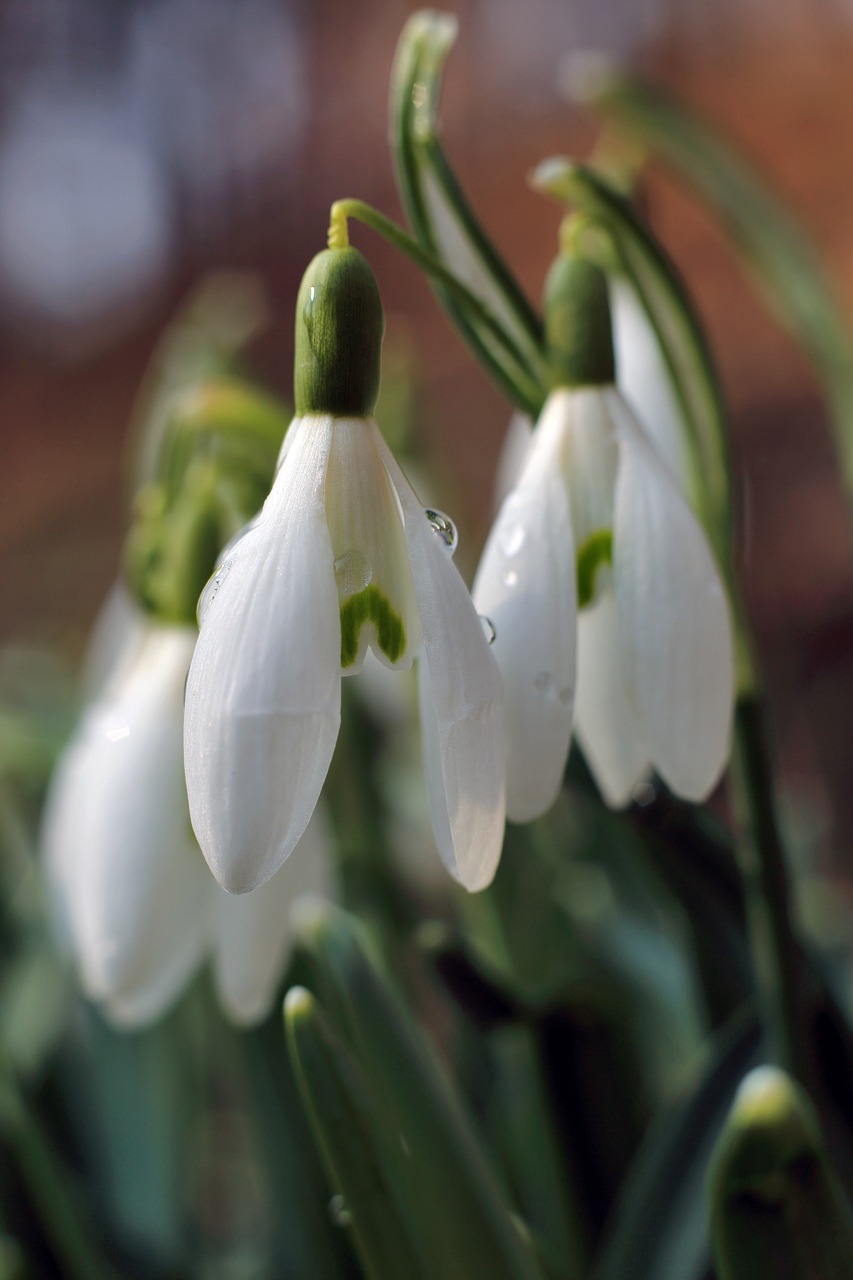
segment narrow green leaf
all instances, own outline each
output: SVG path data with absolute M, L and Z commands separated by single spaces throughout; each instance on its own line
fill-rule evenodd
M 607 74 L 587 84 L 583 98 L 609 122 L 658 155 L 715 211 L 769 309 L 806 350 L 822 382 L 831 412 L 848 491 L 853 492 L 853 350 L 848 323 L 829 284 L 816 248 L 779 198 L 739 152 L 704 121 L 660 89 L 619 74 Z
M 391 145 L 402 203 L 416 237 L 427 250 L 441 259 L 489 309 L 519 349 L 515 368 L 492 336 L 462 304 L 439 285 L 436 290 L 445 309 L 487 370 L 522 409 L 535 415 L 544 399 L 542 324 L 521 289 L 474 214 L 446 158 L 439 140 L 438 112 L 445 62 L 454 42 L 458 23 L 452 15 L 421 10 L 412 16 L 400 36 L 392 74 L 390 108 Z
M 585 214 L 590 223 L 583 250 L 605 270 L 614 270 L 613 256 L 635 290 L 655 331 L 670 372 L 687 428 L 692 467 L 687 489 L 711 539 L 724 572 L 733 581 L 731 538 L 730 475 L 727 454 L 726 416 L 719 381 L 701 325 L 673 264 L 640 220 L 630 203 L 587 166 L 559 157 L 542 162 L 531 177 L 534 186 Z
M 339 1040 L 314 997 L 302 987 L 290 990 L 284 1006 L 289 1046 L 303 1100 L 323 1154 L 331 1179 L 343 1198 L 342 1211 L 348 1216 L 355 1245 L 369 1280 L 416 1280 L 424 1275 L 406 1224 L 396 1209 L 396 1192 L 387 1179 L 382 1156 L 376 1144 L 377 1123 L 369 1101 L 369 1090 L 351 1055 Z
M 713 1204 L 713 1234 L 718 1280 L 849 1280 L 853 1275 L 853 1214 L 825 1150 L 816 1115 L 807 1094 L 779 1068 L 760 1067 L 743 1081 L 716 1149 L 710 1185 Z
M 593 1272 L 594 1280 L 701 1280 L 708 1268 L 709 1232 L 704 1199 L 704 1187 L 709 1160 L 736 1087 L 746 1071 L 754 1064 L 760 1048 L 760 1034 L 754 1014 L 745 1011 L 714 1041 L 716 1050 L 694 1091 L 679 1105 L 668 1108 L 651 1128 L 622 1192 Z
M 370 1087 L 372 1104 L 395 1139 L 386 1153 L 405 1192 L 407 1212 L 417 1229 L 421 1254 L 429 1263 L 429 1274 L 452 1280 L 537 1280 L 539 1273 L 532 1255 L 513 1222 L 493 1172 L 459 1102 L 439 1068 L 429 1046 L 368 958 L 357 923 L 338 909 L 321 907 L 304 920 L 303 941 L 318 967 L 322 1001 L 353 1052 Z

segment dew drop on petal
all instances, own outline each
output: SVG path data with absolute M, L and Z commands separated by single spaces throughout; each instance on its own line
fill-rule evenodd
M 334 1226 L 341 1228 L 346 1228 L 351 1224 L 352 1218 L 351 1213 L 347 1207 L 343 1196 L 339 1194 L 335 1194 L 330 1199 L 328 1205 L 328 1212 L 330 1220 Z
M 567 687 L 560 688 L 553 674 L 543 670 L 534 678 L 534 685 L 538 693 L 545 699 L 552 703 L 565 707 L 570 706 L 573 699 L 573 692 L 571 688 Z
M 197 620 L 199 628 L 202 626 L 211 604 L 219 590 L 222 583 L 233 565 L 233 557 L 229 557 L 222 560 L 205 586 L 198 601 L 197 610 Z
M 502 580 L 505 586 L 512 588 L 518 584 L 519 576 L 515 569 L 508 568 L 503 571 Z
M 490 618 L 484 615 L 480 615 L 479 618 L 486 641 L 490 646 L 494 643 L 496 636 L 496 630 L 494 624 Z
M 350 549 L 335 559 L 334 564 L 335 577 L 339 596 L 343 599 L 356 595 L 367 587 L 373 578 L 373 567 L 369 559 L 356 549 Z
M 523 548 L 526 538 L 526 530 L 522 522 L 515 522 L 502 529 L 498 539 L 500 547 L 506 557 L 511 558 L 518 555 Z
M 656 790 L 653 784 L 647 781 L 638 783 L 633 789 L 632 794 L 632 800 L 641 807 L 645 807 L 654 802 L 656 798 Z
M 440 511 L 432 509 L 426 509 L 425 514 L 435 534 L 441 541 L 448 554 L 452 556 L 456 551 L 459 539 L 457 529 L 450 517 Z

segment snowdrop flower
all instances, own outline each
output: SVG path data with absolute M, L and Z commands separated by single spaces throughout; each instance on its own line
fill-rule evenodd
M 554 387 L 544 404 L 518 484 L 504 501 L 484 551 L 472 593 L 478 610 L 492 620 L 496 634 L 493 648 L 505 681 L 508 736 L 508 816 L 524 822 L 548 810 L 561 785 L 573 724 L 604 796 L 614 807 L 627 803 L 636 784 L 654 767 L 676 794 L 698 801 L 712 789 L 724 765 L 728 747 L 734 684 L 731 632 L 725 590 L 704 533 L 686 501 L 679 480 L 616 387 L 606 282 L 596 269 L 566 253 L 557 260 L 546 287 L 546 329 L 555 369 Z
M 276 877 L 260 891 L 237 901 L 222 890 L 209 873 L 191 831 L 182 768 L 183 687 L 196 639 L 195 628 L 155 624 L 121 595 L 111 598 L 96 634 L 96 663 L 89 663 L 90 677 L 102 680 L 54 772 L 43 827 L 45 869 L 61 940 L 77 964 L 83 989 L 115 1022 L 130 1027 L 148 1024 L 166 1011 L 204 960 L 211 957 L 221 1004 L 234 1021 L 251 1024 L 264 1016 L 274 997 L 288 948 L 290 903 L 299 892 L 323 892 L 328 878 L 324 834 L 317 820 L 307 829 L 290 878 Z
M 504 822 L 504 743 L 500 675 L 466 588 L 451 560 L 452 527 L 445 517 L 424 510 L 371 419 L 377 393 L 383 316 L 376 282 L 364 258 L 349 246 L 329 249 L 316 257 L 304 276 L 297 304 L 295 387 L 296 416 L 285 439 L 281 466 L 260 518 L 225 558 L 202 601 L 200 637 L 186 687 L 185 770 L 193 827 L 219 883 L 234 894 L 251 890 L 275 874 L 302 834 L 314 810 L 335 747 L 340 719 L 341 677 L 359 671 L 369 646 L 386 667 L 407 669 L 418 654 L 423 745 L 434 833 L 442 857 L 451 874 L 470 891 L 490 882 L 500 855 Z

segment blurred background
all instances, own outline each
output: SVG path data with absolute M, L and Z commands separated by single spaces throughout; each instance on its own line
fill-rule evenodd
M 159 331 L 195 282 L 211 268 L 255 269 L 270 290 L 271 322 L 250 351 L 255 374 L 286 398 L 291 392 L 292 310 L 301 271 L 324 241 L 330 201 L 355 195 L 400 218 L 387 144 L 386 101 L 394 46 L 411 4 L 293 0 L 8 0 L 0 11 L 0 638 L 7 646 L 63 645 L 74 655 L 116 571 L 128 506 L 123 457 L 132 403 Z M 525 174 L 551 152 L 588 155 L 597 132 L 557 91 L 560 58 L 581 49 L 603 50 L 656 77 L 732 136 L 782 195 L 819 245 L 845 310 L 853 317 L 853 166 L 853 8 L 839 0 L 553 0 L 458 3 L 460 38 L 448 72 L 444 113 L 447 150 L 480 215 L 534 300 L 554 250 L 558 209 L 526 189 Z M 848 748 L 853 681 L 853 580 L 849 516 L 839 485 L 824 406 L 804 360 L 759 307 L 714 222 L 663 173 L 651 172 L 647 194 L 648 216 L 687 278 L 711 335 L 729 399 L 741 481 L 740 530 L 748 596 L 768 674 L 783 765 L 801 798 L 809 835 L 842 858 L 853 832 L 853 755 Z M 353 237 L 378 270 L 394 349 L 408 351 L 425 448 L 436 464 L 435 496 L 462 527 L 462 567 L 470 574 L 487 528 L 494 468 L 509 412 L 448 327 L 420 274 L 359 227 Z

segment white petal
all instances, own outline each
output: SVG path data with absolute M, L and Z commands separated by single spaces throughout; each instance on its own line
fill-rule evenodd
M 657 451 L 677 477 L 683 491 L 688 494 L 690 471 L 690 460 L 683 421 L 671 380 L 656 334 L 633 288 L 625 282 L 611 279 L 609 283 L 616 365 L 617 385 L 629 404 L 634 410 Z
M 192 629 L 152 627 L 132 669 L 125 674 L 120 693 L 112 692 L 90 708 L 77 735 L 70 770 L 80 789 L 73 840 L 76 855 L 70 917 L 84 989 L 123 1019 L 137 1023 L 158 1017 L 179 993 L 203 955 L 207 929 L 205 910 L 208 874 L 191 835 L 182 772 L 181 722 L 183 685 L 195 639 Z M 51 823 L 61 816 L 54 811 Z
M 271 877 L 291 852 L 311 817 L 335 747 L 340 720 L 340 619 L 324 500 L 326 469 L 334 422 L 330 418 L 303 418 L 266 504 L 262 521 L 240 541 L 229 570 L 207 610 L 187 683 L 185 723 L 185 766 L 193 827 L 214 874 L 228 892 L 247 892 Z
M 368 644 L 381 662 L 393 668 L 409 668 L 421 642 L 421 629 L 400 508 L 390 478 L 374 443 L 378 428 L 366 419 L 336 419 L 329 461 L 326 489 L 326 510 L 340 604 L 342 641 L 341 664 L 345 674 L 355 674 L 360 669 Z M 371 614 L 372 607 L 385 613 Z
M 575 731 L 600 790 L 609 805 L 620 808 L 629 802 L 634 787 L 650 770 L 650 763 L 643 743 L 632 691 L 625 684 L 615 597 L 608 589 L 593 607 L 581 610 L 578 616 L 578 682 L 575 707 Z
M 498 506 L 517 484 L 523 471 L 532 441 L 533 424 L 529 416 L 517 410 L 511 417 L 501 448 L 495 480 L 495 502 Z
M 674 792 L 690 800 L 702 800 L 715 785 L 728 755 L 734 682 L 731 630 L 725 591 L 704 534 L 667 467 L 662 463 L 626 404 L 614 392 L 610 393 L 611 411 L 621 439 L 614 533 L 614 583 L 627 681 L 633 684 L 645 744 L 654 765 Z
M 424 651 L 420 662 L 427 665 L 430 688 L 424 731 L 427 777 L 435 834 L 441 856 L 451 874 L 469 891 L 483 888 L 492 880 L 502 849 L 505 815 L 505 745 L 500 674 L 467 589 L 404 476 L 376 430 L 377 441 L 401 503 L 421 619 Z
M 513 821 L 530 821 L 550 808 L 561 786 L 570 742 L 575 676 L 576 591 L 574 546 L 566 488 L 560 471 L 563 440 L 558 411 L 550 404 L 544 413 L 519 485 L 505 501 L 487 541 L 474 583 L 473 598 L 477 610 L 491 621 L 495 630 L 493 651 L 503 677 L 508 751 L 507 774 L 507 814 Z
M 266 1016 L 280 983 L 292 935 L 291 908 L 297 898 L 306 894 L 329 895 L 332 880 L 328 836 L 321 805 L 315 812 L 291 858 L 268 882 L 249 894 L 230 895 L 212 883 L 215 896 L 216 932 L 214 947 L 215 982 L 222 1006 L 233 1021 L 243 1025 L 255 1024 Z
M 595 535 L 612 529 L 614 485 L 618 460 L 617 442 L 607 405 L 605 392 L 599 387 L 557 391 L 551 395 L 543 410 L 537 432 L 552 430 L 551 419 L 560 416 L 564 419 L 562 464 L 568 485 L 570 508 L 576 553 L 580 556 L 587 540 Z

